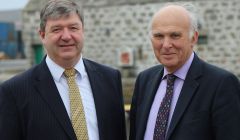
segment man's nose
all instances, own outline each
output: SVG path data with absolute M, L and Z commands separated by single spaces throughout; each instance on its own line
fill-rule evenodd
M 62 38 L 63 40 L 67 40 L 71 39 L 71 34 L 69 30 L 65 28 L 62 33 L 61 39 Z
M 172 47 L 172 43 L 170 38 L 166 37 L 167 38 L 164 38 L 162 43 L 162 47 L 167 48 L 168 48 Z

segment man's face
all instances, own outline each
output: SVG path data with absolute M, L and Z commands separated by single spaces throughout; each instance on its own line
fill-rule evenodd
M 172 6 L 172 8 L 164 9 L 154 16 L 152 24 L 151 37 L 151 43 L 152 41 L 153 48 L 155 55 L 159 62 L 165 66 L 169 72 L 173 72 L 175 71 L 183 65 L 187 60 L 191 54 L 193 50 L 193 46 L 197 41 L 198 32 L 194 32 L 192 36 L 190 36 L 190 22 L 188 17 L 186 13 L 180 8 L 181 9 L 175 8 L 175 10 Z
M 73 13 L 72 13 L 67 16 L 62 17 L 58 19 L 48 19 L 46 23 L 45 31 L 39 31 L 40 36 L 42 40 L 44 46 L 46 50 L 49 57 L 58 64 L 63 67 L 70 67 L 76 64 L 81 56 L 81 52 L 83 47 L 83 27 L 82 23 L 77 14 Z

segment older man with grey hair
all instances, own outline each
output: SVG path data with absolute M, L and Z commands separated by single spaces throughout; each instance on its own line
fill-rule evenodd
M 136 81 L 130 114 L 130 140 L 218 140 L 240 140 L 240 84 L 236 76 L 229 72 L 207 63 L 200 59 L 192 49 L 197 42 L 198 38 L 197 19 L 193 10 L 195 10 L 188 5 L 168 4 L 155 13 L 152 20 L 150 32 L 150 37 L 155 55 L 157 59 L 161 64 L 148 69 L 140 73 Z

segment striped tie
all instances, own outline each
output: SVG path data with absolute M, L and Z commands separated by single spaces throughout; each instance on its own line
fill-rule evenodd
M 64 74 L 67 79 L 68 84 L 69 88 L 70 105 L 71 111 L 71 119 L 73 128 L 77 137 L 77 140 L 88 140 L 88 134 L 87 130 L 85 116 L 82 101 L 80 96 L 80 92 L 78 87 L 75 81 L 75 69 L 71 68 L 73 69 L 68 69 L 64 71 Z

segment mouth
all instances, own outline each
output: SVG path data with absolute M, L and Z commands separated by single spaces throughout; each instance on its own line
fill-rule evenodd
M 72 47 L 76 45 L 74 44 L 66 44 L 62 45 L 58 45 L 61 47 Z
M 170 56 L 168 55 L 174 55 L 176 53 L 163 53 L 162 55 Z
M 175 53 L 163 53 L 162 56 L 164 59 L 172 59 L 174 57 Z

